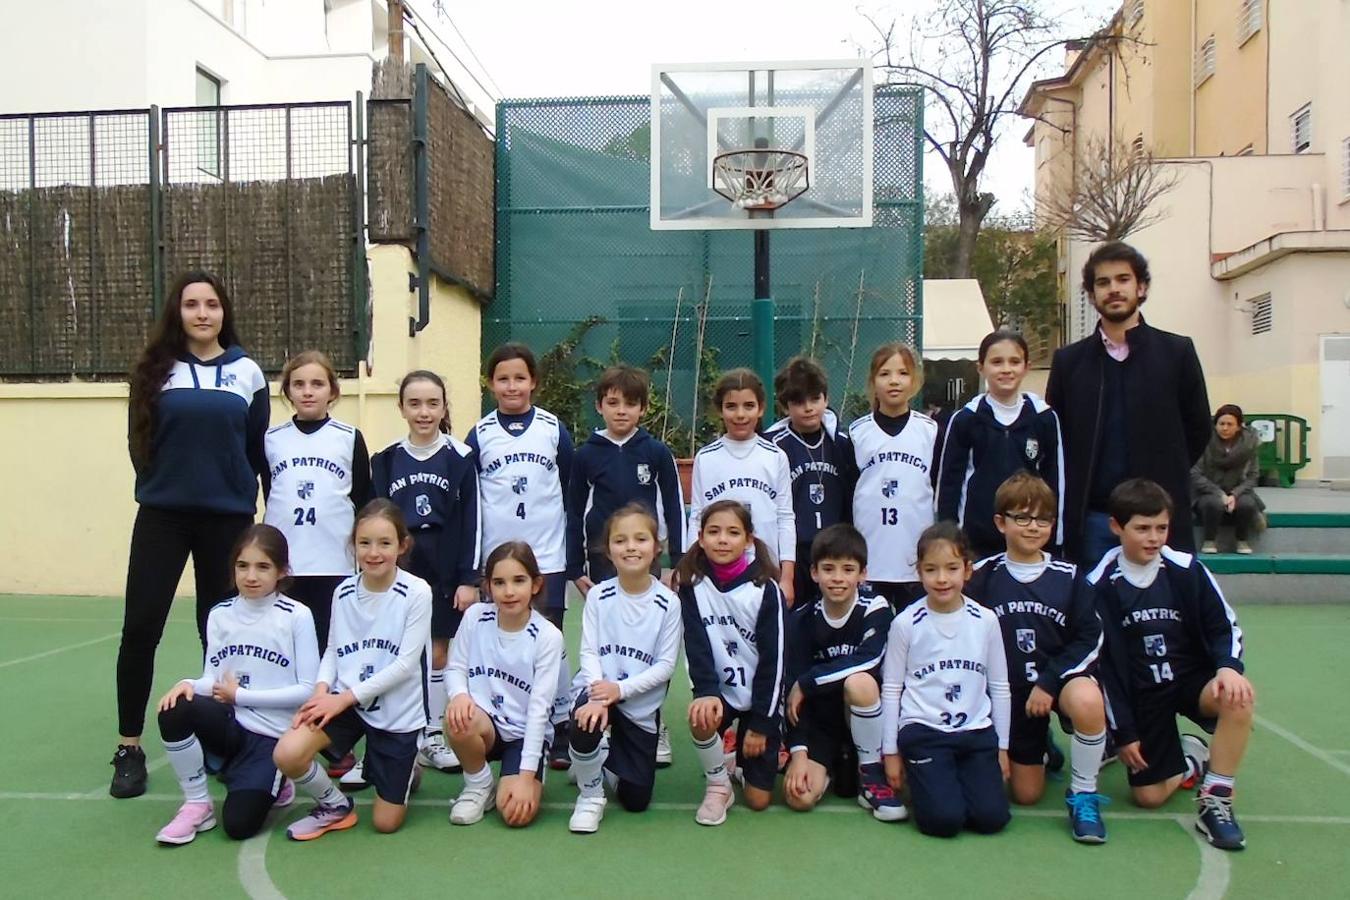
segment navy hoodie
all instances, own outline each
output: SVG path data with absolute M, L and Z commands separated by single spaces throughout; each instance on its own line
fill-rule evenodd
M 1027 470 L 1045 480 L 1057 497 L 1057 521 L 1052 544 L 1063 544 L 1063 454 L 1058 419 L 1054 411 L 1036 394 L 1025 393 L 1019 417 L 1008 426 L 999 423 L 984 393 L 977 396 L 950 417 L 936 483 L 936 512 L 938 521 L 956 521 L 965 531 L 979 557 L 1003 551 L 1006 542 L 993 523 L 995 493 L 1004 480 L 1020 470 Z
M 573 455 L 571 475 L 567 485 L 567 571 L 570 578 L 577 578 L 584 572 L 587 554 L 603 552 L 604 525 L 612 514 L 627 503 L 641 500 L 666 528 L 672 567 L 677 564 L 685 548 L 685 521 L 684 500 L 672 452 L 667 446 L 640 426 L 624 443 L 618 444 L 597 430 Z
M 253 516 L 256 512 L 259 476 L 267 470 L 264 442 L 270 414 L 269 388 L 262 370 L 239 346 L 233 346 L 206 362 L 186 353 L 172 367 L 153 415 L 153 430 L 149 461 L 136 472 L 135 497 L 138 504 L 159 509 Z

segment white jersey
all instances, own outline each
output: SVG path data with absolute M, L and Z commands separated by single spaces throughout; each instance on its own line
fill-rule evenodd
M 357 698 L 357 712 L 368 726 L 389 732 L 421 731 L 428 720 L 426 684 L 430 655 L 431 588 L 425 581 L 398 568 L 393 585 L 384 593 L 373 593 L 364 587 L 361 574 L 345 579 L 334 592 L 328 647 L 322 658 L 318 680 L 329 685 L 333 692 L 350 689 Z
M 781 561 L 795 561 L 796 543 L 796 524 L 792 501 L 792 486 L 788 456 L 775 444 L 766 438 L 757 435 L 746 441 L 733 440 L 724 436 L 699 450 L 694 459 L 691 483 L 691 500 L 688 534 L 695 540 L 699 532 L 703 509 L 713 502 L 726 499 L 739 501 L 749 508 L 755 533 Z
M 355 514 L 351 499 L 353 463 L 356 429 L 330 418 L 316 431 L 306 435 L 291 420 L 267 430 L 264 449 L 272 481 L 263 522 L 279 529 L 287 538 L 292 573 L 298 576 L 321 575 L 351 575 L 355 570 L 350 541 Z
M 520 771 L 536 771 L 545 744 L 553 740 L 552 719 L 560 688 L 566 703 L 564 652 L 562 633 L 534 610 L 525 628 L 514 632 L 503 631 L 498 625 L 498 610 L 494 603 L 478 603 L 467 610 L 453 643 L 445 678 L 450 699 L 467 693 L 478 707 L 489 715 L 504 741 L 523 740 Z
M 499 423 L 496 410 L 483 417 L 474 428 L 479 463 L 482 531 L 482 559 L 503 542 L 518 540 L 529 543 L 543 573 L 561 572 L 566 569 L 565 517 L 558 461 L 561 427 L 557 418 L 542 408 L 534 407 L 532 421 L 522 433 L 513 435 Z
M 238 596 L 215 605 L 208 615 L 206 660 L 202 676 L 192 682 L 196 694 L 209 697 L 214 684 L 232 675 L 239 683 L 235 701 L 235 716 L 240 725 L 253 733 L 277 738 L 289 728 L 294 713 L 312 694 L 319 665 L 319 654 L 313 618 L 308 608 L 283 595 L 275 594 L 255 602 Z
M 976 731 L 994 725 L 1000 749 L 1007 749 L 1010 718 L 1010 689 L 1000 627 L 995 613 L 964 597 L 960 608 L 951 613 L 933 612 L 926 600 L 917 602 L 897 615 L 890 626 L 882 673 L 883 747 L 885 753 L 895 753 L 898 731 L 912 722 L 946 732 Z
M 785 606 L 780 589 L 771 579 L 757 586 L 753 579 L 759 568 L 755 565 L 722 589 L 709 577 L 704 577 L 691 587 L 681 587 L 687 668 L 695 697 L 719 696 L 727 706 L 746 715 L 752 727 L 764 733 L 767 726 L 777 727 L 783 697 L 785 670 Z
M 578 693 L 596 681 L 604 680 L 618 684 L 621 698 L 617 708 L 628 720 L 651 733 L 657 732 L 657 715 L 665 698 L 678 656 L 682 635 L 681 611 L 678 597 L 654 577 L 645 593 L 636 596 L 627 594 L 615 577 L 593 586 L 587 595 L 583 612 L 579 664 L 573 687 Z
M 917 582 L 916 550 L 919 537 L 934 521 L 934 494 L 930 478 L 938 426 L 932 418 L 913 410 L 900 433 L 892 437 L 881 428 L 871 413 L 856 420 L 849 427 L 858 473 L 853 499 L 853 524 L 866 538 L 869 550 L 868 576 L 881 582 Z

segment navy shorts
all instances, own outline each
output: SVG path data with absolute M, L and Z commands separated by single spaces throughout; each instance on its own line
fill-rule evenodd
M 334 758 L 341 758 L 364 736 L 366 740 L 366 748 L 364 776 L 375 788 L 380 799 L 396 805 L 406 805 L 411 789 L 421 729 L 409 732 L 391 732 L 369 726 L 354 708 L 349 708 L 323 726 L 331 742 L 328 752 Z
M 500 762 L 499 778 L 520 774 L 524 739 L 509 740 L 502 735 L 494 722 L 494 741 L 486 756 L 487 762 Z M 542 781 L 544 771 L 549 755 L 549 744 L 546 740 L 541 746 L 540 755 L 535 773 L 536 778 Z
M 540 610 L 565 610 L 568 580 L 564 572 L 544 573 L 544 589 L 538 602 Z
M 658 738 L 658 732 L 649 732 L 629 719 L 616 705 L 609 708 L 609 748 L 604 767 L 622 781 L 638 786 L 649 788 L 654 785 L 656 778 L 656 753 Z M 573 720 L 577 711 L 588 702 L 588 692 L 582 689 L 573 706 L 572 713 Z M 659 732 L 660 717 L 658 712 L 657 724 Z
M 464 612 L 455 608 L 453 595 L 442 597 L 439 591 L 434 591 L 433 595 L 430 634 L 433 639 L 444 640 L 452 639 L 456 634 L 463 618 Z
M 855 749 L 849 724 L 849 715 L 841 684 L 838 689 L 821 695 L 804 697 L 798 719 L 798 728 L 805 744 L 808 758 L 824 766 L 832 777 L 836 776 L 841 765 L 852 759 L 851 765 L 856 766 Z
M 743 755 L 745 734 L 748 729 L 748 712 L 733 709 L 723 698 L 724 716 L 717 733 L 724 733 L 731 725 L 734 720 L 737 724 L 737 737 L 736 766 L 741 769 L 746 784 L 765 791 L 772 791 L 778 774 L 778 753 L 781 742 L 781 733 L 776 729 L 766 736 L 765 751 L 759 757 L 747 758 Z
M 1140 752 L 1149 765 L 1138 773 L 1129 772 L 1128 779 L 1131 787 L 1160 783 L 1187 770 L 1176 719 L 1178 715 L 1184 716 L 1212 735 L 1218 720 L 1204 716 L 1198 705 L 1203 689 L 1214 676 L 1215 672 L 1199 672 L 1180 679 L 1167 688 L 1138 694 L 1133 705 L 1135 725 L 1140 742 Z
M 261 791 L 275 796 L 279 793 L 283 777 L 273 762 L 273 752 L 278 739 L 251 732 L 235 723 L 240 732 L 238 749 L 227 761 L 221 773 L 229 791 Z
M 1026 766 L 1040 766 L 1045 764 L 1051 716 L 1033 717 L 1027 715 L 1025 707 L 1030 694 L 1030 685 L 1024 690 L 1014 690 L 1011 697 L 1011 716 L 1008 754 L 1010 762 Z M 1062 729 L 1066 734 L 1073 734 L 1073 722 L 1059 709 L 1057 697 L 1052 706 L 1052 712 L 1057 715 Z

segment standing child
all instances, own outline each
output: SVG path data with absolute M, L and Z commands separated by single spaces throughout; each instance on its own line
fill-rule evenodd
M 756 432 L 765 409 L 766 395 L 762 381 L 749 369 L 739 368 L 728 371 L 717 381 L 712 399 L 723 420 L 725 435 L 696 452 L 692 471 L 689 533 L 698 533 L 705 509 L 716 500 L 735 500 L 747 506 L 759 541 L 770 553 L 769 561 L 776 571 L 781 565 L 780 587 L 790 605 L 793 601 L 796 548 L 796 527 L 792 501 L 792 486 L 787 455 L 771 441 Z
M 634 813 L 646 810 L 651 800 L 657 762 L 660 713 L 678 657 L 682 628 L 679 598 L 650 573 L 659 549 L 658 523 L 645 503 L 633 501 L 617 510 L 608 520 L 604 534 L 609 559 L 618 576 L 591 587 L 584 605 L 579 668 L 573 683 L 578 695 L 573 707 L 570 752 L 580 794 L 568 827 L 578 833 L 595 833 L 605 810 L 605 770 L 614 780 L 614 792 L 623 808 Z
M 921 532 L 933 522 L 933 495 L 931 473 L 938 432 L 937 423 L 927 415 L 910 409 L 910 400 L 922 390 L 923 366 L 912 348 L 902 342 L 879 346 L 871 358 L 868 389 L 873 411 L 851 423 L 848 433 L 854 449 L 854 464 L 858 474 L 853 496 L 853 522 L 867 540 L 870 552 L 869 583 L 876 592 L 886 597 L 897 612 L 922 595 L 914 560 L 906 548 L 915 546 Z
M 311 611 L 277 592 L 280 581 L 288 571 L 288 544 L 281 532 L 269 525 L 252 525 L 237 540 L 230 558 L 238 595 L 215 606 L 208 616 L 205 669 L 197 680 L 183 679 L 159 701 L 158 723 L 168 758 L 186 799 L 171 822 L 158 832 L 157 841 L 170 845 L 185 844 L 217 824 L 208 791 L 203 752 L 208 751 L 224 759 L 222 774 L 228 788 L 222 815 L 227 836 L 243 840 L 259 832 L 271 807 L 290 805 L 295 789 L 279 775 L 271 754 L 294 712 L 313 690 L 319 659 Z
M 851 521 L 853 483 L 857 475 L 853 471 L 853 452 L 846 432 L 840 429 L 837 416 L 828 406 L 828 384 L 825 372 L 813 358 L 798 356 L 789 360 L 774 378 L 775 394 L 788 413 L 788 418 L 773 425 L 767 436 L 788 456 L 796 534 L 796 560 L 804 562 L 810 558 L 812 542 L 818 533 L 834 524 Z M 804 564 L 795 568 L 793 603 L 799 606 L 819 597 L 821 592 Z
M 837 523 L 819 532 L 810 550 L 810 571 L 823 596 L 805 605 L 799 603 L 789 618 L 787 728 L 786 740 L 792 753 L 783 788 L 788 806 L 804 812 L 815 807 L 831 782 L 840 796 L 856 796 L 858 803 L 880 821 L 899 821 L 908 813 L 886 780 L 881 765 L 882 726 L 880 696 L 880 667 L 893 614 L 885 598 L 862 597 L 858 589 L 867 577 L 867 545 L 861 534 L 851 526 Z
M 1055 490 L 1056 503 L 1053 510 L 1056 528 L 1051 544 L 1062 545 L 1063 454 L 1057 414 L 1039 396 L 1020 391 L 1027 371 L 1028 348 L 1025 339 L 1017 332 L 1001 329 L 986 336 L 980 344 L 978 369 L 988 388 L 954 413 L 947 427 L 936 484 L 936 511 L 938 520 L 956 521 L 966 531 L 977 559 L 1004 551 L 1004 538 L 994 527 L 994 495 L 999 486 L 1015 472 L 1027 470 L 1038 475 Z
M 464 766 L 464 788 L 450 806 L 450 823 L 469 826 L 481 820 L 485 812 L 498 807 L 506 824 L 515 828 L 530 824 L 538 813 L 543 773 L 552 731 L 551 716 L 560 694 L 567 694 L 562 633 L 533 606 L 546 582 L 529 544 L 512 540 L 493 549 L 485 565 L 485 577 L 492 604 L 479 604 L 468 610 L 452 650 L 448 678 L 451 699 L 445 716 L 450 742 Z M 500 785 L 495 791 L 489 761 L 500 761 Z
M 1159 484 L 1139 477 L 1122 482 L 1109 494 L 1111 528 L 1121 545 L 1109 551 L 1089 576 L 1105 634 L 1101 671 L 1107 696 L 1110 725 L 1137 804 L 1148 809 L 1160 806 L 1179 788 L 1189 789 L 1198 781 L 1196 829 L 1219 849 L 1240 850 L 1246 841 L 1232 810 L 1235 779 L 1252 729 L 1254 690 L 1244 673 L 1242 630 L 1210 571 L 1193 556 L 1165 546 L 1171 520 L 1172 500 Z M 1182 714 L 1214 736 L 1212 749 L 1198 735 L 1177 735 L 1176 716 Z
M 293 575 L 287 589 L 288 595 L 312 611 L 321 651 L 326 650 L 332 597 L 337 585 L 356 570 L 349 540 L 356 510 L 373 498 L 368 450 L 360 431 L 329 416 L 329 409 L 340 398 L 339 380 L 328 357 L 322 351 L 303 351 L 286 363 L 280 377 L 282 394 L 296 411 L 291 420 L 268 430 L 264 441 L 268 469 L 262 480 L 266 506 L 264 522 L 279 529 L 287 538 Z
M 952 523 L 939 523 L 924 530 L 917 547 L 919 573 L 926 597 L 898 614 L 890 627 L 884 663 L 882 692 L 884 765 L 889 784 L 898 790 L 907 775 L 914 818 L 921 833 L 950 838 L 967 826 L 981 833 L 994 833 L 1005 827 L 1011 816 L 1003 782 L 1007 779 L 1010 706 L 1006 661 L 995 614 L 963 596 L 962 590 L 972 571 L 966 536 Z
M 736 763 L 743 773 L 745 802 L 754 811 L 768 807 L 778 769 L 784 673 L 784 619 L 786 611 L 773 556 L 764 542 L 755 537 L 752 514 L 737 500 L 719 499 L 705 507 L 699 520 L 698 544 L 682 559 L 678 575 L 688 673 L 694 697 L 689 710 L 691 733 L 707 782 L 706 794 L 695 815 L 699 825 L 722 825 L 734 799 L 721 738 L 733 720 L 738 721 Z
M 1102 628 L 1095 609 L 1091 590 L 1072 563 L 1052 558 L 1044 549 L 1056 529 L 1057 497 L 1044 480 L 1021 470 L 1001 484 L 994 497 L 994 523 L 1006 540 L 1006 552 L 979 561 L 965 594 L 993 611 L 998 618 L 1012 683 L 1009 748 L 1011 795 L 1018 804 L 1038 803 L 1045 790 L 1046 754 L 1051 711 L 1059 711 L 1061 722 L 1071 734 L 1071 786 L 1064 792 L 1074 840 L 1086 843 L 1104 843 L 1107 835 L 1098 809 L 1104 798 L 1097 793 L 1097 780 L 1106 740 L 1106 722 L 1102 691 L 1094 677 L 1102 642 Z
M 329 647 L 322 657 L 312 697 L 300 708 L 274 750 L 276 766 L 317 802 L 308 815 L 287 828 L 287 837 L 299 841 L 313 840 L 328 832 L 352 828 L 358 820 L 353 800 L 341 793 L 314 757 L 326 748 L 340 758 L 364 735 L 367 749 L 365 776 L 376 789 L 372 821 L 377 832 L 396 832 L 406 817 L 408 797 L 414 783 L 419 740 L 428 717 L 425 674 L 429 656 L 432 591 L 427 582 L 400 569 L 397 560 L 412 549 L 412 540 L 400 510 L 390 500 L 373 499 L 356 516 L 352 538 L 360 573 L 345 580 L 337 589 L 333 602 Z
M 399 410 L 410 428 L 408 436 L 377 453 L 371 463 L 375 494 L 391 499 L 399 508 L 414 538 L 407 571 L 431 584 L 433 593 L 431 621 L 432 651 L 431 670 L 428 676 L 428 705 L 431 715 L 423 735 L 419 762 L 445 772 L 458 768 L 458 761 L 445 743 L 441 719 L 448 697 L 444 680 L 450 645 L 466 608 L 478 600 L 479 522 L 478 477 L 470 448 L 450 435 L 450 410 L 444 381 L 432 371 L 418 370 L 405 375 L 399 386 Z

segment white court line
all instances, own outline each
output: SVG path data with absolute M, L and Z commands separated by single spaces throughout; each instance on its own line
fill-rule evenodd
M 1287 815 L 1273 814 L 1242 814 L 1242 821 L 1269 824 L 1350 826 L 1350 816 Z M 101 801 L 114 799 L 105 791 L 97 796 L 83 793 L 0 791 L 0 801 Z M 1190 823 L 1192 819 L 1169 812 L 1124 811 L 1111 813 L 1108 818 L 1114 820 L 1165 821 L 1182 821 Z M 1060 810 L 1012 808 L 1013 817 L 1040 818 L 1063 818 L 1066 814 Z M 818 807 L 814 813 L 866 816 L 855 805 L 842 804 Z M 649 809 L 660 811 L 694 812 L 699 805 L 691 803 L 658 803 L 650 804 Z M 133 799 L 140 801 L 171 803 L 183 803 L 182 794 L 146 794 Z M 444 808 L 448 811 L 449 799 L 415 798 L 410 801 L 411 806 Z M 551 801 L 540 804 L 542 808 L 551 810 L 572 811 L 575 803 Z M 783 806 L 771 806 L 762 812 L 784 814 L 794 812 Z
M 83 648 L 107 641 L 121 636 L 121 631 L 116 631 L 90 640 L 52 649 L 25 657 L 0 662 L 0 668 L 5 668 L 11 666 L 33 661 L 72 650 Z
M 1291 731 L 1259 715 L 1254 715 L 1254 720 L 1257 724 L 1269 730 L 1335 769 L 1350 777 L 1350 764 L 1338 759 L 1333 755 L 1317 747 Z
M 242 842 L 238 855 L 237 868 L 238 879 L 247 895 L 254 900 L 286 900 L 272 880 L 266 868 L 266 850 L 273 829 L 270 822 L 258 834 Z
M 1194 827 L 1194 820 L 1183 816 L 1177 816 L 1174 821 L 1193 838 L 1198 845 L 1200 856 L 1200 868 L 1195 886 L 1187 896 L 1186 900 L 1221 900 L 1228 892 L 1231 876 L 1230 853 L 1213 847 Z

